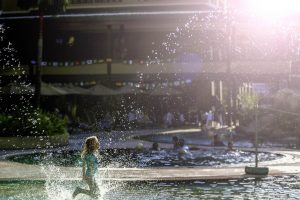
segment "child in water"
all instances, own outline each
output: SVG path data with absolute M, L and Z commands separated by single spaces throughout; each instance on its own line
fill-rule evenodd
M 84 181 L 88 184 L 89 188 L 89 190 L 77 187 L 74 192 L 72 196 L 74 199 L 78 194 L 82 193 L 88 195 L 92 197 L 96 197 L 98 192 L 99 192 L 99 189 L 95 180 L 95 175 L 97 171 L 98 167 L 98 160 L 99 154 L 98 150 L 100 146 L 98 140 L 96 136 L 91 136 L 86 139 L 85 142 L 81 155 L 82 161 L 83 159 L 82 177 Z

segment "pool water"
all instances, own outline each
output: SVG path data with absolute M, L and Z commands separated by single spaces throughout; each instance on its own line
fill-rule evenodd
M 178 153 L 179 152 L 168 149 L 157 151 L 145 151 L 141 153 L 135 153 L 134 150 L 126 149 L 109 149 L 105 151 L 102 151 L 100 155 L 101 156 L 100 163 L 101 167 L 173 167 L 186 166 L 190 167 L 205 166 L 217 166 L 242 163 L 253 163 L 255 159 L 255 155 L 254 152 L 242 151 L 229 151 L 222 149 L 199 149 L 191 151 L 192 157 L 183 160 L 179 158 Z M 28 164 L 37 164 L 63 166 L 81 166 L 80 151 L 58 151 L 56 152 L 50 152 L 16 155 L 8 157 L 9 160 Z M 265 161 L 274 160 L 282 157 L 282 155 L 272 153 L 262 152 L 259 155 L 259 161 Z
M 282 177 L 270 177 L 259 179 L 250 178 L 242 180 L 231 180 L 218 182 L 214 181 L 168 182 L 150 182 L 118 183 L 100 183 L 101 196 L 97 199 L 110 200 L 138 200 L 142 199 L 147 200 L 184 200 L 213 199 L 278 199 L 282 200 L 287 199 L 299 199 L 300 195 L 300 177 L 296 176 L 284 176 Z M 0 200 L 58 200 L 71 199 L 71 195 L 76 186 L 86 187 L 82 182 L 76 181 L 51 181 L 10 181 L 0 182 Z M 75 199 L 92 199 L 81 194 Z

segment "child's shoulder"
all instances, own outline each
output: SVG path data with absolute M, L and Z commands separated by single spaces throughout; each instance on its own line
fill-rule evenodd
M 86 153 L 85 159 L 93 159 L 97 158 L 96 153 L 88 153 L 87 155 Z

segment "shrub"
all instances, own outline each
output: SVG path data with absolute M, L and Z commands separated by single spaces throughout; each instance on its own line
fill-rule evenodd
M 2 113 L 0 113 L 0 128 L 2 137 L 9 136 L 49 136 L 53 135 L 62 134 L 66 132 L 66 121 L 58 117 L 57 115 L 39 110 L 36 110 L 29 113 L 17 114 L 10 115 Z
M 242 95 L 240 95 L 240 108 L 238 113 L 240 117 L 240 120 L 241 124 L 246 124 L 255 119 L 256 106 L 257 106 L 258 101 L 258 97 L 254 95 L 244 94 Z

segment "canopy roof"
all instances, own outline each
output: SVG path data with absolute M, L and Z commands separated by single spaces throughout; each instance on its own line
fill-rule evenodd
M 99 84 L 96 85 L 90 88 L 89 89 L 91 95 L 97 95 L 101 96 L 104 95 L 102 96 L 109 95 L 117 95 L 117 92 L 112 89 L 109 88 Z
M 157 96 L 165 96 L 180 95 L 182 94 L 182 92 L 176 89 L 170 87 L 164 86 L 157 86 L 157 87 L 153 89 L 153 90 L 149 92 L 150 95 Z
M 68 92 L 62 88 L 54 86 L 54 85 L 49 84 L 42 82 L 41 85 L 41 95 L 49 96 L 60 95 L 64 95 L 68 94 Z
M 145 92 L 145 91 L 141 89 L 134 86 L 127 85 L 122 87 L 121 88 L 116 90 L 117 93 L 120 94 L 135 94 L 133 95 L 140 94 L 144 94 Z
M 68 93 L 66 94 L 82 95 L 87 95 L 91 94 L 91 91 L 87 89 L 81 87 L 75 86 L 72 84 L 68 85 L 58 87 L 61 89 L 62 89 Z
M 34 90 L 34 86 L 33 88 L 29 83 L 28 85 L 21 83 L 9 83 L 9 84 L 1 88 L 0 89 L 0 94 L 33 94 Z

